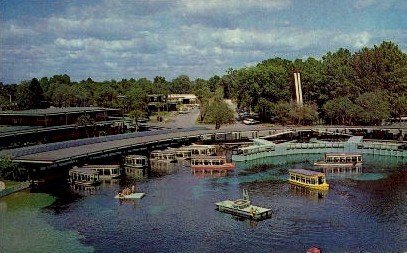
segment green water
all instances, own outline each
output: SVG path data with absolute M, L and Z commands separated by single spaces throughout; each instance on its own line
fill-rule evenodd
M 81 237 L 78 233 L 71 231 L 59 231 L 52 227 L 47 221 L 49 214 L 40 210 L 54 202 L 54 198 L 48 194 L 38 193 L 30 193 L 25 191 L 13 194 L 5 197 L 0 200 L 0 222 L 1 226 L 0 233 L 0 252 L 49 252 L 49 249 L 53 249 L 53 252 L 93 252 L 93 248 L 85 246 L 80 242 Z

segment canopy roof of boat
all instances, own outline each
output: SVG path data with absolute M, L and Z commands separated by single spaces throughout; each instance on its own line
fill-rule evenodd
M 300 169 L 290 169 L 289 171 L 290 173 L 294 173 L 303 175 L 308 176 L 325 176 L 325 174 L 320 172 L 310 170 Z
M 126 157 L 126 158 L 141 159 L 147 159 L 147 157 L 142 155 L 129 155 L 127 156 Z
M 116 164 L 112 165 L 85 165 L 81 167 L 78 168 L 89 169 L 108 169 L 110 168 L 115 169 L 120 167 L 120 165 L 119 164 Z
M 220 159 L 226 159 L 226 157 L 224 156 L 209 156 L 203 155 L 199 155 L 197 156 L 192 156 L 191 159 L 205 159 L 209 160 Z
M 74 168 L 70 170 L 71 173 L 75 173 L 89 175 L 96 175 L 100 174 L 96 171 L 92 169 L 86 168 Z
M 326 156 L 333 156 L 342 157 L 357 156 L 362 156 L 362 154 L 356 153 L 327 153 Z

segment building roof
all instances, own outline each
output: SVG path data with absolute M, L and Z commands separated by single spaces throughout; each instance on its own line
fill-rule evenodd
M 55 107 L 49 107 L 51 108 L 43 109 L 34 109 L 18 111 L 2 111 L 0 112 L 0 116 L 4 115 L 21 116 L 39 116 L 52 115 L 67 114 L 71 114 L 89 112 L 115 111 L 118 111 L 119 109 L 108 108 L 96 107 L 61 107 L 63 108 Z
M 169 94 L 169 96 L 167 97 L 172 98 L 180 98 L 191 99 L 195 99 L 198 97 L 194 94 Z
M 323 173 L 315 171 L 308 170 L 302 169 L 290 169 L 289 172 L 292 173 L 300 174 L 308 176 L 317 176 L 324 175 Z

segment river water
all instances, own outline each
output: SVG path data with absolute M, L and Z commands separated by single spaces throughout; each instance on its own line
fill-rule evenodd
M 297 155 L 259 160 L 251 163 L 238 163 L 236 171 L 225 177 L 209 177 L 192 175 L 188 168 L 180 166 L 167 175 L 151 178 L 137 183 L 137 190 L 148 194 L 143 199 L 135 201 L 120 201 L 114 198 L 115 193 L 131 182 L 115 182 L 105 183 L 93 191 L 77 191 L 64 184 L 48 188 L 39 193 L 20 192 L 0 200 L 0 252 L 303 252 L 314 245 L 328 252 L 407 252 L 407 166 L 397 159 L 378 156 L 364 156 L 365 162 L 362 173 L 327 175 L 331 190 L 324 194 L 291 187 L 287 181 L 289 168 L 311 168 L 314 161 L 321 159 L 323 155 Z M 269 219 L 257 222 L 243 220 L 215 210 L 215 202 L 228 199 L 238 199 L 243 189 L 248 189 L 253 204 L 273 209 L 273 216 Z

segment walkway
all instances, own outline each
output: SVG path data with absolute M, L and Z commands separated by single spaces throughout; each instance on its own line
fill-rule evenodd
M 0 151 L 0 155 L 8 155 L 16 162 L 24 162 L 46 164 L 68 161 L 79 158 L 96 156 L 101 154 L 118 153 L 135 147 L 144 148 L 148 145 L 159 145 L 160 142 L 174 142 L 196 138 L 207 139 L 212 139 L 220 141 L 225 141 L 257 138 L 283 132 L 290 130 L 297 132 L 305 130 L 312 130 L 320 132 L 338 132 L 349 133 L 350 128 L 338 127 L 331 128 L 326 126 L 320 127 L 298 127 L 294 129 L 281 128 L 264 128 L 264 126 L 253 126 L 248 130 L 236 129 L 232 128 L 215 130 L 209 130 L 202 128 L 176 129 L 152 131 L 100 137 L 35 146 L 11 150 Z M 364 130 L 372 131 L 375 128 L 364 128 Z

